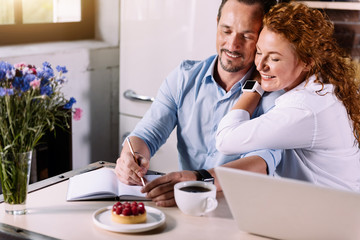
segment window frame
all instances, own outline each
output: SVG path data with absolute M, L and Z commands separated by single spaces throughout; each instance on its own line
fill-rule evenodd
M 31 43 L 59 41 L 65 41 L 89 39 L 93 39 L 95 35 L 95 26 L 94 28 L 95 19 L 94 15 L 95 13 L 94 0 L 81 0 L 81 21 L 79 22 L 46 23 L 32 24 L 22 24 L 22 12 L 21 1 L 15 1 L 15 9 L 21 9 L 15 13 L 15 24 L 0 25 L 0 46 L 9 45 Z

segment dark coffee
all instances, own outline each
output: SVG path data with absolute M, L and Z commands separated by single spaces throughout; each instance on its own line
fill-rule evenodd
M 198 186 L 185 186 L 187 187 L 183 187 L 179 189 L 186 192 L 191 192 L 195 193 L 200 192 L 207 192 L 212 190 L 209 189 L 204 187 Z

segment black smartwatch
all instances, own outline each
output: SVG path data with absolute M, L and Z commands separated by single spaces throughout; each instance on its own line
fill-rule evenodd
M 201 170 L 195 170 L 197 176 L 197 180 L 199 181 L 210 182 L 214 183 L 214 178 L 208 171 L 204 169 L 199 169 Z

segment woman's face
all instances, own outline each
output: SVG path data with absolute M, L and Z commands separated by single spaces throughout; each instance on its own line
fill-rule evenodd
M 287 92 L 305 80 L 306 73 L 309 69 L 305 63 L 299 60 L 293 47 L 288 40 L 281 35 L 268 30 L 266 26 L 261 32 L 257 44 L 257 50 L 255 58 L 255 63 L 261 76 L 261 86 L 266 91 L 275 91 L 283 89 Z

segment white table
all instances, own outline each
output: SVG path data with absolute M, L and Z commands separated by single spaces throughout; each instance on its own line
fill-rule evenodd
M 157 207 L 151 202 L 145 202 L 146 206 L 155 207 L 164 212 L 166 219 L 165 224 L 158 228 L 147 232 L 137 233 L 117 233 L 104 230 L 96 226 L 92 220 L 92 214 L 97 210 L 104 207 L 112 205 L 115 201 L 89 201 L 67 202 L 66 197 L 68 185 L 68 177 L 83 171 L 84 170 L 72 171 L 40 183 L 31 185 L 32 189 L 39 187 L 45 187 L 28 194 L 27 205 L 28 212 L 26 215 L 16 216 L 5 214 L 3 202 L 0 205 L 0 238 L 3 239 L 3 234 L 11 234 L 17 237 L 26 237 L 32 239 L 95 239 L 99 240 L 104 239 L 108 240 L 115 239 L 145 239 L 170 240 L 183 239 L 187 240 L 194 239 L 201 240 L 224 239 L 228 240 L 235 239 L 247 239 L 252 240 L 267 239 L 240 231 L 237 227 L 222 193 L 218 193 L 219 206 L 216 210 L 202 217 L 194 217 L 183 214 L 177 207 L 165 208 Z M 96 168 L 103 165 L 112 165 L 107 163 L 98 163 L 90 165 L 87 169 Z M 11 239 L 11 235 L 6 235 L 6 239 Z M 47 186 L 50 183 L 54 184 Z

